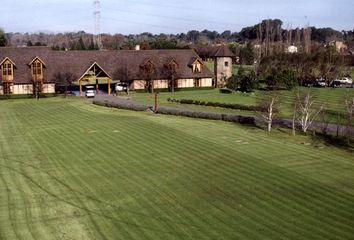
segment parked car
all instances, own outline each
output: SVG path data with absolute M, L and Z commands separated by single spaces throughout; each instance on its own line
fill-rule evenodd
M 127 89 L 127 84 L 125 83 L 117 83 L 115 87 L 115 91 L 117 92 L 122 91 L 126 91 Z
M 342 84 L 353 84 L 353 80 L 351 78 L 347 77 L 342 77 L 344 78 L 334 80 L 337 81 L 341 83 Z
M 95 96 L 95 90 L 94 86 L 86 86 L 85 89 L 86 89 L 85 96 L 88 98 L 94 98 Z
M 313 87 L 315 85 L 315 81 L 313 80 L 303 80 L 302 82 L 302 86 L 309 87 Z
M 326 83 L 325 79 L 321 78 L 322 79 L 317 79 L 314 85 L 316 87 L 326 87 Z
M 334 82 L 333 80 L 330 86 L 334 88 L 339 88 L 343 86 L 343 83 L 342 82 L 338 80 L 334 80 Z

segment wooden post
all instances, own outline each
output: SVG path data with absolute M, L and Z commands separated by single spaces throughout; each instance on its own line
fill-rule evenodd
M 80 80 L 79 83 L 80 93 L 80 97 L 82 97 L 82 80 Z
M 98 79 L 96 77 L 96 92 L 97 94 L 99 90 L 98 87 Z
M 110 79 L 108 79 L 108 95 L 112 94 L 111 93 Z
M 154 113 L 157 113 L 157 98 L 158 92 L 155 92 L 154 95 Z

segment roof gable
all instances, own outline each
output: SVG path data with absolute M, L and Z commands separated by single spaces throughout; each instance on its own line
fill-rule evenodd
M 234 55 L 231 51 L 227 45 L 223 45 L 219 47 L 214 55 L 216 57 L 233 57 Z
M 194 57 L 192 58 L 191 58 L 188 64 L 188 66 L 190 66 L 194 65 L 198 63 L 202 65 L 204 65 L 203 61 L 198 57 Z
M 90 74 L 91 69 L 95 66 L 96 66 L 105 74 L 110 78 L 112 79 L 112 77 L 96 62 L 94 62 L 81 76 L 78 80 L 80 80 L 86 76 L 84 75 Z
M 8 57 L 5 57 L 0 63 L 1 66 L 4 62 L 9 61 L 10 61 L 12 65 L 16 66 L 14 62 Z
M 35 59 L 34 57 L 32 61 L 28 63 L 29 66 L 33 64 L 36 60 L 39 60 L 43 65 L 45 68 L 46 64 L 45 63 L 40 57 L 36 56 Z

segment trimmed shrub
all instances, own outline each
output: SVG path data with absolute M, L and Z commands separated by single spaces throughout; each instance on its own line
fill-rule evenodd
M 152 106 L 146 104 L 124 100 L 111 101 L 107 100 L 102 101 L 100 100 L 93 100 L 93 103 L 100 106 L 111 107 L 121 109 L 131 110 L 138 111 L 145 111 L 149 109 L 152 109 Z
M 157 113 L 162 114 L 180 116 L 195 118 L 198 118 L 214 120 L 220 120 L 232 122 L 236 122 L 244 124 L 255 124 L 255 118 L 253 117 L 242 116 L 230 114 L 198 110 L 187 109 L 162 106 L 160 106 Z M 118 99 L 110 100 L 100 100 L 94 99 L 93 103 L 100 106 L 111 107 L 121 109 L 131 110 L 138 111 L 145 111 L 152 108 L 152 106 L 145 104 L 131 101 L 127 100 Z
M 255 124 L 255 119 L 254 117 L 244 116 L 229 114 L 222 113 L 212 112 L 197 110 L 185 109 L 166 107 L 161 107 L 157 110 L 159 114 L 163 114 L 181 116 L 196 118 L 208 119 L 213 120 L 221 120 L 231 122 L 235 122 L 243 124 Z
M 172 99 L 168 98 L 167 100 L 170 102 L 184 104 L 190 104 L 204 106 L 217 107 L 230 109 L 234 109 L 248 111 L 264 112 L 268 110 L 264 107 L 258 106 L 252 106 L 237 104 L 227 103 L 211 102 L 207 102 L 195 100 L 185 99 L 177 100 L 179 99 Z M 277 110 L 274 111 L 277 112 Z
M 6 95 L 0 95 L 0 100 L 13 99 L 27 99 L 36 98 L 36 96 L 32 94 L 10 94 Z M 39 98 L 44 98 L 53 97 L 57 96 L 57 95 L 53 93 L 54 94 L 45 94 L 41 93 L 40 95 L 39 93 Z
M 219 92 L 223 94 L 232 94 L 232 90 L 225 88 L 221 88 L 223 89 L 219 89 Z

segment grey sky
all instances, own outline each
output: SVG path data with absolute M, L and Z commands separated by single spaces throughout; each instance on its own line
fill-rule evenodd
M 221 0 L 217 1 L 207 0 L 189 0 L 169 1 L 147 0 L 101 0 L 101 32 L 121 33 L 125 34 L 146 32 L 159 33 L 178 33 L 190 30 L 215 30 L 221 32 L 225 30 L 238 31 L 243 27 L 254 25 L 264 18 L 280 18 L 284 23 L 285 28 L 289 23 L 294 27 L 301 27 L 308 23 L 312 26 L 321 27 L 330 27 L 340 30 L 354 30 L 354 0 L 299 0 L 295 1 L 275 0 L 258 1 L 254 0 Z M 41 31 L 62 32 L 83 30 L 87 32 L 93 32 L 94 27 L 93 8 L 93 0 L 0 0 L 0 26 L 8 32 L 34 32 Z

